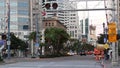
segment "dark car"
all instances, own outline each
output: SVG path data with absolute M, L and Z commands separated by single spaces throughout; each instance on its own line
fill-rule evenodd
M 86 54 L 85 50 L 81 50 L 80 53 L 81 57 L 82 55 L 86 56 Z

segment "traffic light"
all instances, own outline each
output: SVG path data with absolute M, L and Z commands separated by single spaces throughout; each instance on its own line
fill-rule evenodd
M 52 5 L 53 9 L 57 9 L 58 5 L 57 3 L 53 3 Z
M 46 9 L 50 9 L 51 6 L 50 3 L 46 3 L 45 6 Z
M 45 6 L 46 9 L 50 9 L 51 6 L 51 4 L 53 9 L 57 9 L 58 5 L 57 3 L 51 3 L 53 4 L 49 3 L 46 3 Z

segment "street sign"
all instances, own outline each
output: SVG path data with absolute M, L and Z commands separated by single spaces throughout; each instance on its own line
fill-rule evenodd
M 0 40 L 0 46 L 3 46 L 5 42 L 3 41 L 5 40 Z
M 116 27 L 116 23 L 114 22 L 110 23 L 108 25 L 108 41 L 111 42 L 116 42 L 117 40 L 117 34 Z
M 35 43 L 35 46 L 39 47 L 39 43 Z

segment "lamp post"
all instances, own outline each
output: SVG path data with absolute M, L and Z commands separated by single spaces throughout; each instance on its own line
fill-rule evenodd
M 38 18 L 39 14 L 39 6 L 38 8 L 39 4 L 39 3 L 36 2 L 35 5 L 35 10 L 36 14 L 35 12 L 35 18 L 36 30 L 36 36 L 35 49 L 35 53 L 37 57 L 38 55 L 39 43 L 39 25 L 38 20 L 39 16 Z
M 8 59 L 9 59 L 11 55 L 10 54 L 10 0 L 8 0 L 7 6 L 8 10 L 7 12 L 8 20 L 7 18 L 8 22 L 8 30 L 7 37 L 7 41 L 8 51 L 7 55 L 8 53 Z

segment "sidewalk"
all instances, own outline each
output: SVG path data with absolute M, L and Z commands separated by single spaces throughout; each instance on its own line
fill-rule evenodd
M 119 57 L 118 64 L 119 65 L 113 66 L 111 60 L 108 60 L 104 61 L 103 66 L 103 68 L 120 68 L 120 55 Z
M 28 62 L 35 61 L 39 61 L 40 59 L 41 58 L 37 58 L 25 57 L 20 57 L 16 58 L 4 59 L 4 63 L 2 64 L 7 64 L 19 62 Z

